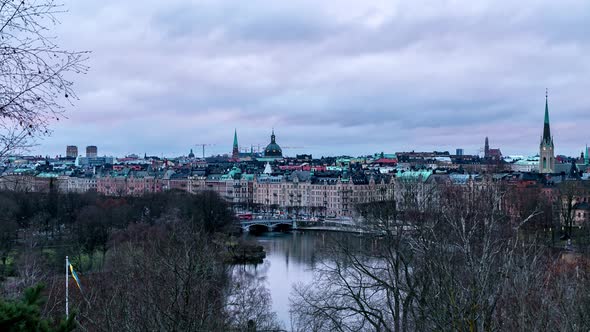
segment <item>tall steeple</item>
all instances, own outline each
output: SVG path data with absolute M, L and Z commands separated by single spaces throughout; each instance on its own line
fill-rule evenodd
M 542 141 L 548 143 L 552 141 L 550 129 L 549 115 L 548 110 L 548 93 L 546 89 L 546 101 L 545 108 L 544 123 L 544 127 Z
M 589 152 L 588 145 L 586 145 L 586 148 L 584 160 L 585 165 L 588 165 L 589 163 Z
M 276 144 L 276 136 L 275 138 L 274 128 L 272 129 L 271 140 L 271 144 Z
M 485 137 L 484 154 L 484 158 L 486 158 L 486 160 L 489 156 L 489 141 L 487 136 Z
M 234 129 L 233 150 L 232 148 L 232 159 L 237 160 L 239 157 L 239 148 L 237 136 L 237 129 Z
M 548 108 L 548 94 L 546 89 L 546 98 L 544 120 L 543 135 L 541 139 L 540 145 L 539 156 L 540 156 L 539 163 L 539 173 L 552 173 L 555 171 L 555 167 L 554 148 L 553 139 L 551 135 L 550 128 Z

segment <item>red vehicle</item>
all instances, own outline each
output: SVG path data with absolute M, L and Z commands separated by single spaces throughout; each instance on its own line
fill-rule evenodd
M 239 220 L 253 220 L 253 215 L 250 213 L 246 213 L 248 214 L 238 214 L 237 216 Z

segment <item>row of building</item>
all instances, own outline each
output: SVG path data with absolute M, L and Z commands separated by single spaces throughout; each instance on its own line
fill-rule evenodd
M 75 146 L 66 147 L 66 157 L 47 158 L 14 156 L 5 160 L 0 178 L 0 188 L 32 191 L 93 192 L 112 196 L 139 195 L 170 190 L 179 190 L 195 193 L 211 189 L 235 206 L 248 210 L 259 209 L 276 209 L 331 216 L 352 216 L 355 205 L 391 198 L 397 182 L 410 180 L 423 184 L 444 183 L 463 185 L 486 177 L 498 180 L 534 179 L 537 184 L 545 186 L 561 182 L 567 179 L 587 182 L 590 169 L 587 150 L 578 157 L 554 156 L 554 147 L 549 124 L 548 103 L 546 97 L 544 125 L 538 155 L 533 157 L 513 156 L 502 156 L 500 149 L 490 148 L 489 139 L 485 138 L 484 155 L 465 155 L 460 148 L 455 155 L 446 151 L 381 153 L 358 157 L 340 156 L 315 159 L 310 155 L 299 155 L 290 158 L 283 155 L 273 130 L 268 144 L 262 153 L 243 153 L 239 151 L 237 131 L 234 132 L 232 155 L 198 159 L 191 150 L 187 156 L 172 158 L 131 155 L 121 158 L 98 156 L 96 146 L 87 146 L 85 157 L 79 156 Z
M 580 182 L 590 189 L 590 172 L 580 173 L 574 163 L 567 174 L 549 176 L 537 173 L 523 172 L 472 173 L 436 170 L 407 170 L 399 169 L 383 173 L 382 167 L 374 163 L 369 167 L 365 164 L 352 164 L 348 166 L 312 167 L 308 171 L 285 166 L 273 167 L 268 161 L 261 172 L 248 172 L 246 167 L 235 165 L 225 172 L 208 164 L 209 167 L 154 170 L 149 166 L 103 170 L 96 173 L 66 175 L 52 172 L 13 174 L 0 177 L 0 189 L 37 192 L 47 192 L 52 191 L 80 193 L 93 192 L 108 196 L 135 196 L 172 190 L 186 191 L 193 194 L 205 191 L 214 191 L 240 211 L 279 211 L 319 216 L 342 217 L 354 217 L 356 205 L 390 199 L 401 194 L 405 184 L 412 183 L 419 193 L 426 192 L 440 185 L 466 186 L 487 181 L 501 182 L 515 186 L 537 186 L 543 190 L 556 191 L 560 184 L 570 181 Z M 576 201 L 576 213 L 580 222 L 590 218 L 590 190 L 585 194 L 580 194 Z

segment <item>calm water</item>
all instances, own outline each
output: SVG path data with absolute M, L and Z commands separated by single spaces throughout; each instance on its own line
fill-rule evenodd
M 267 255 L 264 263 L 255 267 L 256 274 L 265 277 L 266 285 L 271 292 L 273 309 L 286 328 L 290 331 L 289 299 L 293 286 L 299 283 L 308 283 L 312 281 L 314 268 L 325 258 L 325 248 L 332 245 L 336 241 L 360 241 L 353 235 L 340 233 L 318 232 L 293 232 L 291 233 L 266 233 L 258 236 L 243 235 L 248 238 L 254 238 L 265 248 Z

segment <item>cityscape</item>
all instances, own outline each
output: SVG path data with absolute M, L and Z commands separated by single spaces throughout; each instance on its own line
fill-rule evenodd
M 590 50 L 589 0 L 471 0 L 326 0 L 320 1 L 140 0 L 0 0 L 0 332 L 142 332 L 146 331 L 229 332 L 590 331 L 590 107 L 588 54 Z
M 453 154 L 447 151 L 376 153 L 366 156 L 349 156 L 313 158 L 311 154 L 297 154 L 291 157 L 284 155 L 273 129 L 267 146 L 261 151 L 240 152 L 238 130 L 234 131 L 231 154 L 205 156 L 206 146 L 202 145 L 202 152 L 190 149 L 186 156 L 168 158 L 134 154 L 121 157 L 99 155 L 97 146 L 87 146 L 83 155 L 75 145 L 67 146 L 65 157 L 10 156 L 6 159 L 1 180 L 3 189 L 46 192 L 53 190 L 78 193 L 93 192 L 109 196 L 141 195 L 171 190 L 191 192 L 214 191 L 239 211 L 254 212 L 274 210 L 278 213 L 296 212 L 300 214 L 336 218 L 354 216 L 354 205 L 388 199 L 393 191 L 396 179 L 413 179 L 425 184 L 442 182 L 461 185 L 479 181 L 491 176 L 494 180 L 516 185 L 533 181 L 540 186 L 558 188 L 554 185 L 569 180 L 590 181 L 590 166 L 587 147 L 577 156 L 556 155 L 550 126 L 548 98 L 546 95 L 542 133 L 537 156 L 503 156 L 500 148 L 491 148 L 489 137 L 484 138 L 481 155 L 466 155 L 460 147 Z M 575 207 L 576 225 L 590 220 L 589 197 L 580 197 Z

